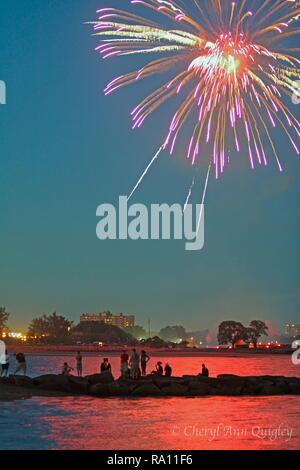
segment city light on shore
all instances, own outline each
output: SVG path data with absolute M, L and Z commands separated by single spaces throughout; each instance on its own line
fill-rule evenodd
M 2 334 L 2 339 L 9 338 L 20 340 L 26 342 L 27 340 L 27 335 L 23 333 L 19 332 L 9 331 L 11 332 L 3 332 Z

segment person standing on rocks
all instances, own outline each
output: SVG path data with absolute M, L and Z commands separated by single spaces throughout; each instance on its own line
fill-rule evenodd
M 149 362 L 150 358 L 150 356 L 143 350 L 141 353 L 141 364 L 142 376 L 146 376 L 147 375 L 146 373 L 147 363 Z
M 78 351 L 76 357 L 76 363 L 77 373 L 78 377 L 82 377 L 82 370 L 83 372 L 82 364 L 82 356 L 80 351 Z
M 172 369 L 170 365 L 168 364 L 170 363 L 166 363 L 164 371 L 165 371 L 165 376 L 167 377 L 171 377 L 172 375 Z
M 9 364 L 9 356 L 6 350 L 1 364 L 1 372 L 0 377 L 6 377 L 8 376 Z
M 100 371 L 101 369 L 101 373 L 110 372 L 111 374 L 111 363 L 110 365 L 109 360 L 108 358 L 104 358 L 102 363 L 101 366 Z
M 132 379 L 136 380 L 139 378 L 140 374 L 140 369 L 139 365 L 140 359 L 138 352 L 137 353 L 136 349 L 133 349 L 131 359 L 130 357 L 131 375 Z
M 123 378 L 127 378 L 128 376 L 128 365 L 129 357 L 128 353 L 124 350 L 123 349 L 121 356 L 120 361 L 121 359 L 121 368 L 120 366 L 121 372 L 121 377 Z
M 200 374 L 204 377 L 209 377 L 209 371 L 205 364 L 202 364 L 202 374 Z
M 19 353 L 15 355 L 17 363 L 17 366 L 15 371 L 14 374 L 15 375 L 19 372 L 23 372 L 24 377 L 26 375 L 27 367 L 25 355 L 23 353 Z

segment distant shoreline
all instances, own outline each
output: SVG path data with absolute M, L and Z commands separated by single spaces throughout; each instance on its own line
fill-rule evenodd
M 157 349 L 145 348 L 153 357 L 192 357 L 190 356 L 199 357 L 251 357 L 292 355 L 292 350 L 288 348 L 256 349 L 244 349 L 240 350 L 220 349 L 221 350 L 205 348 L 196 350 L 192 349 Z M 35 346 L 23 345 L 19 346 L 11 345 L 7 345 L 7 348 L 10 354 L 15 354 L 21 351 L 30 356 L 74 356 L 79 349 L 83 355 L 90 356 L 96 356 L 108 355 L 114 357 L 118 357 L 123 349 L 131 350 L 133 348 L 111 347 L 105 347 L 101 348 L 96 346 L 65 346 L 59 345 Z M 140 346 L 136 348 L 139 350 L 144 349 Z

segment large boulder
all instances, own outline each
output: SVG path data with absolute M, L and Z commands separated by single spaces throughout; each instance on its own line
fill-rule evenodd
M 258 377 L 247 377 L 245 380 L 244 394 L 247 395 L 260 395 L 263 388 L 263 381 Z
M 270 381 L 263 381 L 261 391 L 260 389 L 260 394 L 264 396 L 271 396 L 276 395 L 276 387 L 274 383 Z
M 13 380 L 14 385 L 24 387 L 33 387 L 34 385 L 33 379 L 29 377 L 25 376 L 14 375 L 16 376 L 11 376 Z
M 90 385 L 88 389 L 88 393 L 92 395 L 99 396 L 109 396 L 109 384 L 101 383 L 96 383 L 91 385 Z
M 95 374 L 87 376 L 85 378 L 88 382 L 91 385 L 100 383 L 105 384 L 111 383 L 114 382 L 114 378 L 112 374 L 109 372 L 104 372 L 100 374 Z
M 168 380 L 170 381 L 155 381 L 153 382 L 154 384 L 155 385 L 162 391 L 166 388 L 170 386 L 175 383 L 176 384 L 180 383 L 179 382 L 175 382 Z
M 212 384 L 209 384 L 209 382 L 201 382 L 197 380 L 193 380 L 189 382 L 188 389 L 190 395 L 197 396 L 206 396 L 211 394 L 216 391 L 216 387 L 215 389 Z
M 289 391 L 290 394 L 299 395 L 300 393 L 300 379 L 294 378 L 287 378 L 286 381 Z
M 167 387 L 168 387 L 172 384 L 175 383 L 177 384 L 182 383 L 182 379 L 178 379 L 167 377 L 153 377 L 152 379 L 152 383 L 162 390 Z
M 71 392 L 71 387 L 68 378 L 68 376 L 60 375 L 49 374 L 47 375 L 41 376 L 34 379 L 34 385 L 42 389 L 50 390 L 67 392 Z
M 183 379 L 187 381 L 195 380 L 199 378 L 199 377 L 207 379 L 207 377 L 203 377 L 203 376 L 199 374 L 197 375 L 184 375 L 181 377 L 179 377 L 179 379 Z
M 130 387 L 121 383 L 117 382 L 112 382 L 114 383 L 104 384 L 99 383 L 91 385 L 90 385 L 88 389 L 88 393 L 95 396 L 101 396 L 105 397 L 116 396 L 129 396 L 133 389 L 130 389 Z
M 237 396 L 242 395 L 244 390 L 245 384 L 245 379 L 241 377 L 235 376 L 226 376 L 224 377 L 218 377 L 218 387 L 219 393 L 220 395 L 231 396 Z
M 160 389 L 155 385 L 151 383 L 147 383 L 149 384 L 144 384 L 140 386 L 139 386 L 132 391 L 131 396 L 151 397 L 154 396 L 161 396 L 162 393 Z
M 115 382 L 116 383 L 112 383 L 108 384 L 108 388 L 110 396 L 129 396 L 133 389 L 132 389 L 128 386 Z
M 7 377 L 0 377 L 0 384 L 10 385 L 14 385 L 15 383 L 14 378 L 15 377 L 11 375 Z
M 147 384 L 150 382 L 148 381 L 135 381 L 135 380 L 119 378 L 115 383 L 119 385 L 122 389 L 127 389 L 129 394 L 134 390 L 143 384 Z
M 179 383 L 177 383 L 173 382 L 162 389 L 161 393 L 165 396 L 180 396 L 178 397 L 187 396 L 188 394 L 188 387 Z
M 288 394 L 289 392 L 289 388 L 287 383 L 284 379 L 280 378 L 275 383 L 275 389 L 276 395 L 281 395 Z
M 195 380 L 202 384 L 205 384 L 216 387 L 217 388 L 219 383 L 219 379 L 218 378 L 210 377 L 205 377 L 200 375 L 196 377 Z
M 89 383 L 85 378 L 77 377 L 73 376 L 69 376 L 69 382 L 72 389 L 75 392 L 84 394 L 85 393 L 88 391 Z
M 71 381 L 69 376 L 63 375 L 58 375 L 50 374 L 42 376 L 33 379 L 34 386 L 35 386 L 41 389 L 48 390 L 77 394 L 79 391 L 75 384 Z
M 289 388 L 286 382 L 281 378 L 277 379 L 279 380 L 273 380 L 275 379 L 274 377 L 271 381 L 269 377 L 268 380 L 264 379 L 262 381 L 262 387 L 260 391 L 260 394 L 269 396 L 276 395 L 284 395 L 289 393 Z

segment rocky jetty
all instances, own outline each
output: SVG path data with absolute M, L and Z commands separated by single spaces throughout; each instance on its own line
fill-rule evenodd
M 9 399 L 11 390 L 12 399 L 25 398 L 32 396 L 89 395 L 97 397 L 192 397 L 217 396 L 255 396 L 300 395 L 300 378 L 277 376 L 246 377 L 231 375 L 220 375 L 216 378 L 208 378 L 200 376 L 167 377 L 149 376 L 136 381 L 123 379 L 115 380 L 110 373 L 102 373 L 79 378 L 73 376 L 55 375 L 46 375 L 35 378 L 19 376 L 11 376 L 7 378 L 0 378 L 0 400 Z

